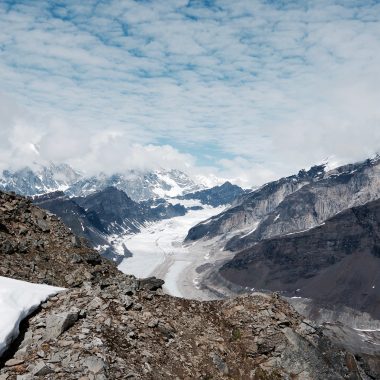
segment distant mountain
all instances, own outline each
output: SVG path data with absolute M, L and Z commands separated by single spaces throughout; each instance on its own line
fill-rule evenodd
M 66 164 L 58 165 L 52 164 L 46 168 L 42 166 L 37 169 L 25 168 L 20 170 L 14 171 L 5 170 L 0 178 L 0 189 L 7 191 L 13 191 L 19 194 L 29 196 L 38 195 L 59 190 L 63 190 L 68 195 L 77 197 L 86 196 L 109 187 L 114 187 L 127 193 L 129 197 L 135 201 L 147 200 L 153 198 L 173 197 L 200 190 L 206 187 L 200 183 L 196 183 L 186 174 L 178 170 L 158 170 L 145 172 L 130 170 L 123 173 L 117 173 L 110 175 L 102 173 L 96 176 L 88 177 L 76 171 Z
M 72 196 L 85 196 L 104 189 L 108 187 L 114 187 L 127 193 L 129 197 L 135 201 L 141 201 L 159 197 L 160 198 L 181 195 L 185 193 L 201 189 L 203 185 L 198 185 L 184 173 L 177 170 L 172 170 L 168 171 L 160 170 L 161 171 L 145 172 L 130 171 L 124 174 L 115 174 L 109 176 L 102 174 L 88 178 L 84 178 L 72 185 L 66 192 Z
M 226 182 L 220 186 L 216 186 L 209 189 L 202 190 L 195 192 L 186 194 L 182 196 L 176 197 L 179 199 L 190 199 L 199 200 L 203 204 L 212 205 L 210 206 L 216 207 L 230 204 L 234 201 L 240 196 L 246 192 L 243 189 L 236 185 L 234 185 L 229 182 Z
M 219 273 L 232 284 L 245 288 L 263 289 L 282 292 L 286 295 L 311 298 L 320 304 L 331 305 L 339 304 L 370 313 L 375 318 L 380 319 L 380 199 L 361 206 L 350 208 L 327 220 L 321 225 L 304 232 L 293 233 L 283 236 L 264 240 L 241 251 L 221 268 Z
M 33 195 L 46 193 L 59 190 L 66 190 L 81 178 L 81 174 L 73 169 L 69 165 L 63 164 L 56 165 L 51 163 L 49 166 L 41 166 L 36 169 L 25 168 L 15 171 L 4 170 L 0 179 L 0 189 L 7 191 L 12 191 L 18 194 L 31 196 Z
M 180 205 L 172 205 L 164 200 L 150 201 L 138 203 L 129 198 L 124 192 L 113 187 L 109 187 L 101 191 L 91 194 L 86 197 L 71 198 L 67 196 L 62 192 L 57 192 L 39 196 L 34 198 L 34 203 L 60 217 L 65 224 L 77 235 L 85 238 L 90 242 L 92 246 L 97 248 L 107 257 L 114 260 L 121 260 L 124 256 L 130 253 L 126 250 L 123 252 L 114 252 L 112 245 L 112 236 L 127 233 L 138 233 L 144 224 L 176 216 L 185 215 L 186 211 L 185 207 Z
M 76 235 L 84 238 L 91 243 L 92 247 L 103 247 L 103 254 L 106 250 L 110 259 L 115 255 L 107 239 L 107 229 L 102 225 L 100 220 L 93 214 L 88 212 L 83 208 L 72 198 L 67 197 L 63 192 L 58 191 L 40 196 L 34 196 L 33 203 L 46 210 L 58 216 L 71 231 Z

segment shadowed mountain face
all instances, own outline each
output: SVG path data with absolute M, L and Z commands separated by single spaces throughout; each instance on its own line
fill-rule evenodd
M 380 160 L 369 160 L 355 165 L 347 165 L 328 173 L 325 178 L 305 186 L 287 197 L 270 213 L 261 221 L 255 231 L 243 237 L 236 236 L 226 244 L 226 249 L 237 251 L 246 248 L 259 241 L 264 239 L 304 230 L 318 225 L 340 212 L 351 207 L 361 205 L 380 198 Z
M 178 197 L 178 199 L 192 199 L 199 200 L 203 204 L 212 205 L 210 206 L 217 207 L 223 205 L 231 204 L 234 201 L 240 196 L 246 192 L 243 189 L 236 185 L 234 185 L 229 182 L 225 182 L 224 184 L 208 189 L 202 190 L 192 193 L 191 193 Z
M 342 304 L 359 310 L 368 312 L 376 318 L 380 318 L 380 199 L 345 211 L 328 220 L 322 225 L 304 232 L 291 234 L 282 237 L 265 240 L 240 252 L 220 269 L 220 274 L 229 281 L 242 287 L 282 291 L 286 294 L 307 297 L 329 304 Z
M 154 200 L 138 203 L 129 198 L 124 192 L 112 187 L 110 187 L 86 197 L 76 198 L 70 198 L 61 192 L 57 192 L 34 198 L 34 203 L 60 217 L 65 224 L 77 235 L 85 238 L 90 242 L 93 247 L 103 246 L 102 252 L 105 256 L 111 259 L 118 261 L 124 257 L 114 252 L 110 243 L 110 238 L 112 234 L 133 233 L 137 233 L 145 223 L 173 217 L 185 215 L 186 209 L 179 204 L 175 205 L 168 203 L 164 200 Z M 127 251 L 123 254 L 129 255 Z

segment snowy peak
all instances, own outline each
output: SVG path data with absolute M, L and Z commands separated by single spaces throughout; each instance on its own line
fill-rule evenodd
M 109 176 L 102 174 L 88 178 L 83 178 L 68 188 L 67 193 L 72 196 L 86 196 L 109 187 L 114 187 L 126 193 L 132 199 L 137 202 L 154 198 L 165 198 L 180 195 L 203 188 L 202 186 L 197 184 L 188 176 L 184 173 L 177 170 L 171 170 L 169 171 L 161 170 L 149 172 L 129 171 L 125 173 L 117 173 Z
M 186 174 L 178 170 L 160 170 L 141 172 L 143 171 L 130 170 L 123 173 L 116 173 L 109 175 L 102 173 L 95 176 L 86 176 L 76 171 L 68 165 L 64 164 L 51 164 L 48 166 L 40 166 L 34 169 L 28 167 L 15 171 L 5 170 L 0 180 L 0 189 L 7 191 L 13 191 L 21 195 L 33 196 L 55 191 L 59 190 L 64 191 L 71 196 L 85 196 L 105 189 L 109 187 L 114 187 L 128 194 L 128 196 L 137 202 L 154 198 L 161 198 L 177 196 L 204 189 L 205 187 L 195 182 Z
M 0 179 L 0 189 L 7 191 L 13 191 L 19 194 L 30 196 L 60 190 L 66 190 L 70 186 L 81 178 L 80 174 L 68 165 L 64 164 L 56 165 L 52 163 L 47 166 L 39 166 L 34 170 L 28 167 L 23 168 L 16 171 L 4 170 Z

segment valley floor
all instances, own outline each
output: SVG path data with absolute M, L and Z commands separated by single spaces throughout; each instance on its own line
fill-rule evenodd
M 124 245 L 134 255 L 123 260 L 119 267 L 122 272 L 140 277 L 157 276 L 165 281 L 164 290 L 169 294 L 174 296 L 202 300 L 208 300 L 216 297 L 199 288 L 201 274 L 198 267 L 205 268 L 216 260 L 216 256 L 212 250 L 212 240 L 206 243 L 198 242 L 196 244 L 182 245 L 189 229 L 196 224 L 224 210 L 223 206 L 216 208 L 204 206 L 202 210 L 190 210 L 186 215 L 154 223 L 142 229 L 140 234 L 122 236 L 117 239 L 115 246 L 122 252 Z

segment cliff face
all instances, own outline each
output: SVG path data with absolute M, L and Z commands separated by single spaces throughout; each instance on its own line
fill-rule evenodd
M 243 195 L 235 201 L 234 205 L 225 211 L 197 225 L 190 229 L 186 240 L 197 240 L 203 238 L 211 238 L 220 235 L 229 234 L 233 235 L 238 234 L 242 231 L 249 232 L 264 217 L 270 213 L 289 195 L 306 185 L 322 178 L 324 174 L 324 166 L 313 167 L 309 172 L 302 171 L 295 175 L 272 182 L 250 193 Z
M 239 250 L 248 247 L 257 241 L 294 232 L 305 230 L 316 226 L 340 212 L 351 207 L 358 206 L 380 198 L 380 160 L 376 159 L 353 165 L 344 166 L 328 173 L 325 178 L 305 186 L 288 196 L 271 212 L 263 218 L 255 231 L 243 237 L 236 237 L 226 245 L 226 249 Z
M 321 330 L 295 312 L 289 304 L 276 295 L 255 294 L 226 301 L 199 302 L 174 298 L 162 294 L 162 281 L 153 278 L 141 280 L 123 274 L 76 238 L 57 220 L 21 197 L 0 193 L 0 274 L 10 277 L 68 287 L 66 291 L 50 299 L 22 324 L 20 336 L 0 361 L 0 378 L 11 380 L 18 378 L 31 379 L 37 376 L 47 379 L 172 379 L 176 378 L 231 379 L 364 379 L 366 369 L 347 351 L 334 345 Z
M 323 166 L 314 167 L 309 172 L 301 171 L 298 175 L 289 177 L 270 183 L 255 191 L 241 197 L 236 205 L 200 224 L 190 230 L 186 239 L 193 240 L 218 236 L 225 242 L 224 249 L 234 251 L 239 251 L 250 247 L 262 240 L 308 229 L 317 226 L 338 213 L 348 208 L 361 205 L 380 198 L 380 160 L 379 157 L 359 163 L 342 166 L 326 173 Z
M 345 211 L 328 220 L 322 225 L 308 231 L 262 241 L 250 248 L 240 252 L 220 270 L 221 275 L 233 283 L 257 289 L 266 289 L 282 291 L 288 294 L 311 298 L 317 301 L 332 305 L 341 304 L 351 307 L 357 310 L 369 312 L 376 318 L 380 317 L 380 199 Z

